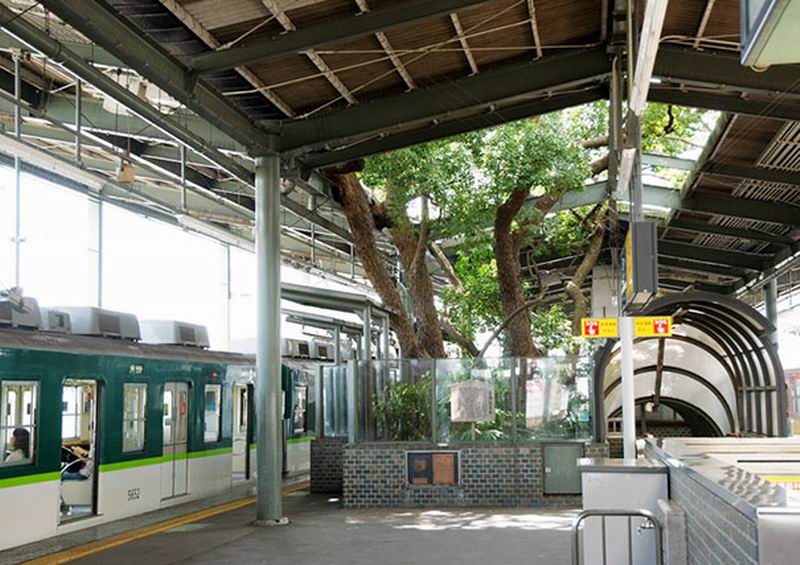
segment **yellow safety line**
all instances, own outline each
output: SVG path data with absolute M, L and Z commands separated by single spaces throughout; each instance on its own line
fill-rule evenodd
M 81 558 L 170 530 L 180 526 L 195 522 L 245 507 L 257 502 L 254 496 L 180 516 L 166 521 L 113 536 L 87 544 L 25 562 L 23 565 L 57 565 L 76 560 Z M 282 489 L 282 494 L 287 495 L 305 489 L 309 484 L 308 480 L 296 484 L 290 485 Z

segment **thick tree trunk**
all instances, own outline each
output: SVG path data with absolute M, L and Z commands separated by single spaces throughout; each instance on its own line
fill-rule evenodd
M 525 298 L 523 293 L 519 255 L 524 236 L 524 231 L 512 232 L 512 226 L 515 218 L 529 196 L 529 189 L 521 189 L 513 192 L 503 204 L 498 207 L 494 221 L 495 250 L 501 299 L 504 315 L 507 319 L 525 305 Z M 529 313 L 525 312 L 515 316 L 508 324 L 507 328 L 511 343 L 511 354 L 516 357 L 524 357 L 536 355 L 537 349 L 532 339 Z
M 442 358 L 446 357 L 443 336 L 438 314 L 434 301 L 435 293 L 430 275 L 425 260 L 425 253 L 427 249 L 427 228 L 423 227 L 419 236 L 415 234 L 413 228 L 406 222 L 397 222 L 391 229 L 393 239 L 399 252 L 401 261 L 408 277 L 409 289 L 417 322 L 417 334 L 420 345 L 424 348 L 431 357 Z
M 411 358 L 428 357 L 428 351 L 420 345 L 411 321 L 405 312 L 399 292 L 394 281 L 387 271 L 378 252 L 374 237 L 375 225 L 367 196 L 354 173 L 332 175 L 340 188 L 343 205 L 357 252 L 368 278 L 386 306 L 391 310 L 390 317 L 391 325 L 397 335 L 404 357 Z
M 568 295 L 572 298 L 574 305 L 573 323 L 572 324 L 573 335 L 580 335 L 580 329 L 581 319 L 587 316 L 589 309 L 589 301 L 582 291 L 583 284 L 596 263 L 602 249 L 602 245 L 605 231 L 603 220 L 600 218 L 591 237 L 589 246 L 578 268 L 570 281 L 567 282 L 565 290 Z

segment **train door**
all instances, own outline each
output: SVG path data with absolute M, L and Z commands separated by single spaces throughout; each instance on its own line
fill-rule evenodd
M 188 432 L 189 410 L 189 387 L 187 383 L 171 382 L 165 384 L 163 399 L 163 455 L 161 489 L 162 500 L 183 495 L 188 494 Z
M 96 464 L 98 429 L 98 386 L 96 381 L 69 379 L 64 382 L 62 393 L 62 420 L 60 506 L 60 522 L 97 514 L 97 468 Z
M 250 445 L 251 441 L 250 420 L 251 387 L 245 384 L 235 384 L 233 391 L 233 444 L 232 471 L 234 480 L 245 480 L 250 478 Z

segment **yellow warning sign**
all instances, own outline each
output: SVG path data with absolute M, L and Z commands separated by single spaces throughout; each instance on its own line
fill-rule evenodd
M 618 318 L 583 318 L 581 321 L 581 336 L 591 338 L 615 338 L 619 336 L 618 323 Z
M 634 317 L 634 335 L 637 337 L 670 337 L 672 334 L 672 317 Z

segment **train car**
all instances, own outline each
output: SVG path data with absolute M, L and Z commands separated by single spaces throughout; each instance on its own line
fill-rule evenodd
M 0 533 L 0 550 L 75 530 L 221 493 L 254 478 L 255 445 L 253 396 L 255 372 L 254 359 L 248 355 L 211 351 L 189 345 L 157 345 L 138 343 L 124 328 L 135 328 L 130 317 L 97 310 L 87 317 L 106 329 L 97 336 L 76 335 L 75 321 L 85 325 L 81 312 L 72 312 L 72 333 L 14 327 L 0 327 Z M 291 451 L 309 439 L 313 429 L 312 382 L 300 370 L 283 367 L 286 460 L 292 462 L 288 471 L 297 474 L 308 470 L 308 460 L 302 462 Z

